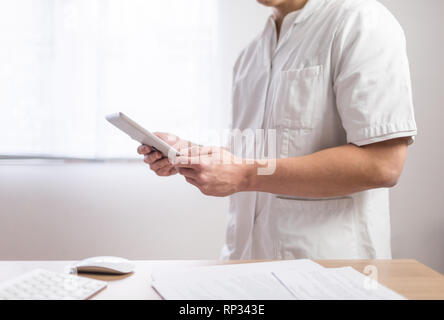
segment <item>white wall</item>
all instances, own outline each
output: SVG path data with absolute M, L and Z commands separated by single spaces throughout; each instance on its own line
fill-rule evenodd
M 1 179 L 0 190 L 0 259 L 77 259 L 88 256 L 101 255 L 114 255 L 127 257 L 133 259 L 170 259 L 217 258 L 223 241 L 226 219 L 227 199 L 205 197 L 194 187 L 185 183 L 183 177 L 177 176 L 160 179 L 143 164 L 99 164 L 56 164 L 0 166 Z
M 444 272 L 444 181 L 443 166 L 444 152 L 442 146 L 444 139 L 444 133 L 442 129 L 442 122 L 444 118 L 444 86 L 444 27 L 442 17 L 444 10 L 444 1 L 438 0 L 417 1 L 413 0 L 385 0 L 380 1 L 387 6 L 399 20 L 403 26 L 407 37 L 409 58 L 411 67 L 416 118 L 418 126 L 418 136 L 414 145 L 410 148 L 403 176 L 399 184 L 391 193 L 392 237 L 392 244 L 394 257 L 407 257 L 414 258 Z
M 124 256 L 134 259 L 217 258 L 223 240 L 227 206 L 227 199 L 203 197 L 195 188 L 185 184 L 180 177 L 161 179 L 150 173 L 143 164 L 96 164 L 0 165 L 0 259 L 75 259 L 93 255 L 110 254 Z M 440 15 L 444 10 L 444 2 L 440 0 L 415 1 L 411 0 L 383 0 L 384 4 L 397 16 L 406 31 L 412 74 L 419 135 L 414 145 L 410 148 L 404 173 L 399 185 L 392 190 L 392 243 L 394 258 L 414 258 L 444 273 L 444 178 L 442 167 L 444 135 L 442 129 L 444 91 L 442 87 L 444 80 L 444 33 Z M 227 73 L 223 76 L 228 95 L 231 68 L 236 52 L 260 30 L 268 13 L 253 0 L 219 0 L 222 20 L 227 27 L 221 35 L 231 49 L 225 52 Z

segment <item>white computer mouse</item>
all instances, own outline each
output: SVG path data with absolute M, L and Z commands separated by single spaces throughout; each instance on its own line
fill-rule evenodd
M 135 267 L 134 263 L 133 263 L 126 259 L 118 257 L 108 256 L 99 256 L 85 259 L 73 265 L 74 268 L 80 273 L 95 273 L 118 274 L 125 274 L 133 272 Z

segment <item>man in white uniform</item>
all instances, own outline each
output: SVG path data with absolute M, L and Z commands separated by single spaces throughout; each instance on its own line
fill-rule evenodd
M 268 20 L 263 31 L 240 55 L 234 69 L 232 127 L 236 129 L 274 129 L 276 134 L 276 150 L 275 169 L 272 175 L 259 175 L 257 170 L 270 164 L 257 161 L 251 164 L 239 158 L 252 158 L 253 154 L 233 154 L 222 148 L 212 151 L 226 158 L 241 160 L 228 163 L 196 162 L 196 154 L 186 153 L 173 164 L 147 146 L 140 146 L 138 152 L 145 155 L 145 160 L 158 175 L 167 176 L 178 172 L 205 194 L 216 196 L 231 196 L 227 239 L 221 255 L 227 259 L 288 259 L 301 258 L 324 259 L 391 258 L 389 202 L 388 188 L 396 184 L 403 168 L 407 147 L 416 133 L 405 39 L 402 29 L 390 12 L 375 0 L 257 0 L 263 4 L 273 7 L 273 14 Z

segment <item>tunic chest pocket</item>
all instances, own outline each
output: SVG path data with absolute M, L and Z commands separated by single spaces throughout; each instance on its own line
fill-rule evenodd
M 312 129 L 315 123 L 316 111 L 321 96 L 322 98 L 322 83 L 323 67 L 319 65 L 298 69 L 285 70 L 281 72 L 279 80 L 280 82 L 277 89 L 274 107 L 276 126 L 280 126 L 293 129 Z

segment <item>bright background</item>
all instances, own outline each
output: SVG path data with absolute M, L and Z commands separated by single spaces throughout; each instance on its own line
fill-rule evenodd
M 142 0 L 2 0 L 0 4 L 0 40 L 3 49 L 0 54 L 0 86 L 4 89 L 0 97 L 3 112 L 0 121 L 0 136 L 5 137 L 0 146 L 0 155 L 20 155 L 54 157 L 95 158 L 125 158 L 137 156 L 127 138 L 104 121 L 104 116 L 112 112 L 123 111 L 153 131 L 161 130 L 170 131 L 202 144 L 203 130 L 227 128 L 228 115 L 222 107 L 229 103 L 220 84 L 224 57 L 221 33 L 223 29 L 217 13 L 221 2 L 204 0 L 183 1 L 179 0 L 148 1 Z
M 172 0 L 166 1 L 106 0 L 0 0 L 0 145 L 0 154 L 93 159 L 97 161 L 31 160 L 1 160 L 0 165 L 0 259 L 77 259 L 97 255 L 116 255 L 136 259 L 216 259 L 223 242 L 228 199 L 205 197 L 178 176 L 162 179 L 151 173 L 141 161 L 103 161 L 109 158 L 133 158 L 136 145 L 104 122 L 103 114 L 122 109 L 151 129 L 167 131 L 198 139 L 204 130 L 225 127 L 229 114 L 232 65 L 239 51 L 262 29 L 269 11 L 252 0 Z M 444 92 L 441 87 L 444 82 L 444 30 L 441 17 L 444 7 L 443 0 L 383 0 L 385 4 L 401 22 L 407 35 L 419 134 L 414 145 L 410 148 L 404 173 L 398 185 L 391 192 L 392 245 L 394 258 L 414 258 L 444 273 L 444 176 L 442 167 L 444 134 L 442 128 Z M 157 6 L 166 6 L 172 11 L 167 13 Z

